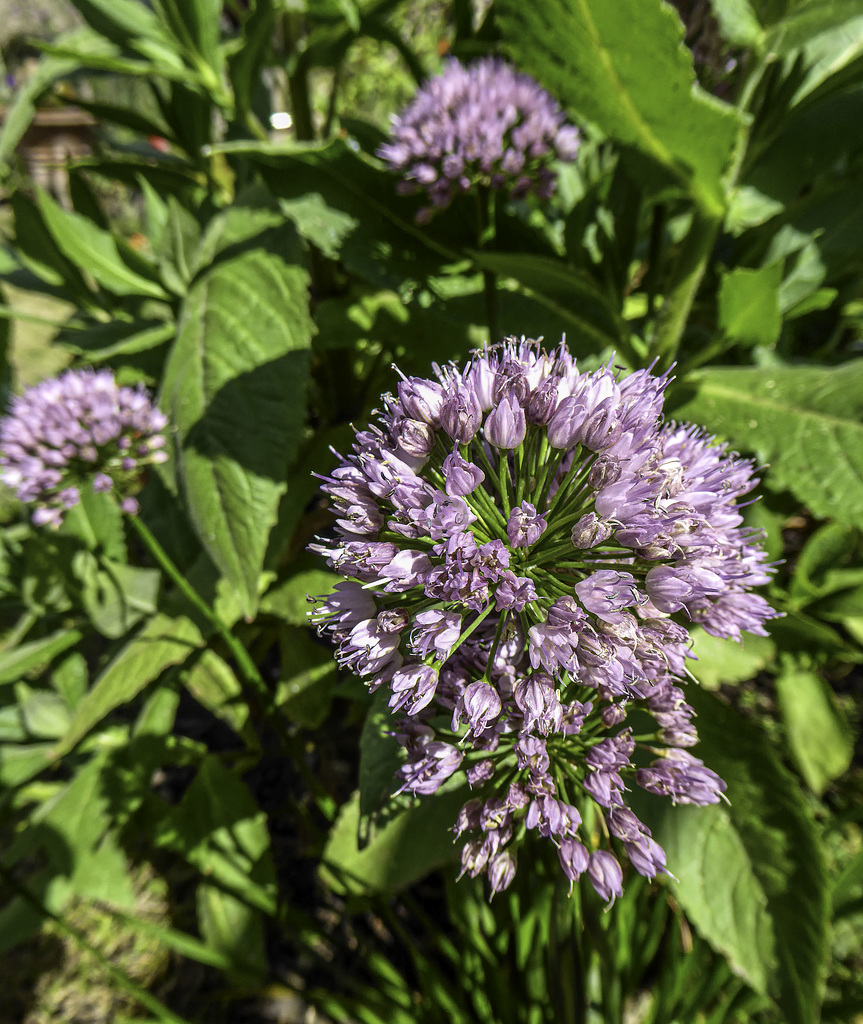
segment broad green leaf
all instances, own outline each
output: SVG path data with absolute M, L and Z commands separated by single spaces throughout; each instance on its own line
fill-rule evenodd
M 846 564 L 853 555 L 856 548 L 856 531 L 838 523 L 829 523 L 819 528 L 807 539 L 796 561 L 791 581 L 791 594 L 800 597 L 816 597 L 825 594 L 825 578 L 827 574 Z
M 732 191 L 725 223 L 725 227 L 735 237 L 740 235 L 749 228 L 757 226 L 769 220 L 784 209 L 783 203 L 761 192 L 752 185 L 744 185 L 736 188 Z
M 860 902 L 863 897 L 863 851 L 859 851 L 844 868 L 833 886 L 832 897 L 834 919 L 842 916 L 844 912 L 854 913 L 859 911 Z
M 14 215 L 15 233 L 15 256 L 39 282 L 57 297 L 74 300 L 85 307 L 92 302 L 92 292 L 77 265 L 59 250 L 36 205 L 19 192 L 14 192 L 9 201 Z M 31 278 L 31 288 L 38 289 L 38 283 Z
M 738 268 L 726 272 L 722 277 L 719 290 L 719 325 L 728 337 L 743 344 L 769 346 L 774 344 L 779 336 L 782 323 L 779 307 L 779 288 L 782 282 L 783 268 L 781 263 L 775 263 L 758 269 Z
M 248 735 L 245 727 L 249 717 L 249 709 L 243 697 L 242 688 L 234 672 L 222 658 L 209 648 L 200 655 L 183 675 L 183 685 L 201 705 L 213 714 L 224 721 L 240 735 Z M 251 739 L 254 734 L 251 729 L 247 738 Z
M 212 950 L 215 955 L 227 961 L 225 968 L 229 976 L 238 976 L 236 980 L 249 984 L 260 983 L 267 975 L 267 964 L 263 916 L 259 910 L 216 886 L 203 882 L 198 887 L 196 898 L 199 927 L 207 949 Z
M 12 789 L 28 781 L 38 774 L 50 764 L 50 752 L 53 745 L 49 743 L 19 745 L 0 744 L 0 784 L 5 788 Z
M 51 685 L 64 699 L 70 708 L 75 708 L 86 691 L 89 680 L 89 668 L 86 660 L 80 652 L 74 651 L 63 660 L 51 674 Z
M 391 734 L 393 729 L 393 714 L 387 705 L 391 692 L 388 686 L 382 686 L 375 694 L 365 720 L 360 741 L 359 776 L 359 806 L 361 816 L 369 815 L 378 810 L 384 798 L 393 793 L 395 773 L 403 762 L 402 749 L 396 738 Z
M 308 274 L 300 262 L 301 254 L 293 229 L 286 227 L 264 232 L 221 258 L 195 282 L 184 304 L 179 333 L 166 367 L 161 403 L 176 430 L 176 475 L 192 521 L 205 549 L 239 595 L 243 615 L 253 616 L 258 602 L 259 580 L 271 528 L 276 521 L 280 499 L 286 490 L 288 470 L 302 441 L 308 373 L 308 351 L 313 330 L 308 310 Z M 214 233 L 231 233 L 249 217 L 249 211 L 238 206 L 218 222 Z
M 55 749 L 54 756 L 59 757 L 67 753 L 96 725 L 110 712 L 135 697 L 167 668 L 183 663 L 195 649 L 202 647 L 204 642 L 198 629 L 191 620 L 182 617 L 173 619 L 163 614 L 157 614 L 134 636 L 96 679 L 91 690 L 84 696 L 75 711 L 69 730 Z
M 777 675 L 776 686 L 779 708 L 792 757 L 807 784 L 816 794 L 821 795 L 830 783 L 844 773 L 850 765 L 854 749 L 854 737 L 847 720 L 839 707 L 831 690 L 818 673 L 790 665 Z
M 606 347 L 619 345 L 626 329 L 621 319 L 617 316 L 608 299 L 586 273 L 552 258 L 532 255 L 473 251 L 471 255 L 475 263 L 481 268 L 518 281 L 525 294 L 564 322 L 571 334 L 569 338 L 570 344 L 579 354 L 602 351 Z
M 15 681 L 30 672 L 48 665 L 57 656 L 77 644 L 83 637 L 83 633 L 76 629 L 62 628 L 38 640 L 30 641 L 11 650 L 0 653 L 0 684 Z
M 332 688 L 336 681 L 337 669 L 332 650 L 329 646 L 314 641 L 308 628 L 282 626 L 279 635 L 279 645 L 281 657 L 281 671 L 275 700 L 279 708 L 289 719 L 306 728 L 317 728 L 324 722 L 330 710 Z
M 76 265 L 85 268 L 100 285 L 117 295 L 137 295 L 160 299 L 167 298 L 167 293 L 160 285 L 130 269 L 122 259 L 113 236 L 79 214 L 62 208 L 43 191 L 38 191 L 38 205 L 48 229 L 54 237 L 57 247 Z
M 693 641 L 692 652 L 698 660 L 688 666 L 701 685 L 710 690 L 718 689 L 721 684 L 735 684 L 752 679 L 774 659 L 776 646 L 771 638 L 747 633 L 742 634 L 742 642 L 714 637 L 698 626 L 690 630 Z
M 261 601 L 260 611 L 276 616 L 290 626 L 307 626 L 312 605 L 308 599 L 330 594 L 340 577 L 327 569 L 307 568 L 294 573 L 285 579 L 279 581 L 267 591 Z
M 815 1024 L 819 1019 L 822 974 L 827 947 L 827 887 L 823 861 L 814 826 L 793 777 L 780 765 L 763 730 L 702 690 L 690 685 L 686 696 L 697 712 L 700 743 L 694 752 L 726 781 L 729 803 L 700 808 L 670 805 L 667 801 L 651 797 L 649 819 L 656 837 L 668 854 L 668 868 L 679 880 L 674 890 L 689 919 L 712 946 L 728 957 L 732 965 L 757 991 L 769 993 L 778 1003 L 787 1024 Z
M 534 75 L 562 102 L 620 143 L 634 146 L 673 172 L 710 216 L 720 215 L 725 205 L 725 189 L 722 180 L 732 156 L 741 123 L 735 110 L 702 91 L 695 83 L 691 52 L 682 44 L 683 28 L 673 7 L 655 0 L 547 0 L 540 4 L 526 4 L 516 0 L 505 0 L 496 10 L 505 45 L 520 67 Z
M 154 614 L 161 581 L 161 572 L 156 569 L 146 569 L 107 559 L 98 559 L 89 552 L 78 552 L 73 561 L 76 573 L 81 582 L 81 602 L 94 627 L 104 636 L 115 639 L 123 636 L 145 616 Z
M 337 893 L 394 892 L 404 888 L 433 870 L 457 860 L 457 849 L 454 845 L 451 830 L 460 808 L 469 797 L 464 787 L 453 791 L 443 791 L 422 799 L 406 810 L 395 810 L 375 830 L 367 844 L 361 847 L 357 841 L 361 822 L 359 793 L 355 793 L 342 808 L 329 836 L 322 856 L 321 875 L 326 884 Z
M 150 350 L 163 344 L 174 336 L 177 326 L 169 321 L 135 321 L 131 322 L 115 321 L 108 324 L 98 324 L 83 330 L 64 330 L 56 341 L 70 351 L 85 358 L 87 362 L 94 365 L 117 356 L 127 356 Z
M 421 204 L 417 199 L 396 195 L 396 177 L 382 174 L 374 164 L 352 150 L 345 140 L 337 139 L 322 146 L 288 147 L 270 143 L 227 143 L 217 147 L 217 151 L 244 157 L 259 167 L 271 191 L 281 199 L 296 200 L 311 194 L 319 194 L 330 210 L 340 213 L 340 259 L 347 270 L 379 288 L 399 288 L 405 280 L 420 280 L 440 271 L 441 266 L 458 262 L 461 252 L 450 243 L 438 241 L 431 233 L 417 226 L 413 219 Z M 372 217 L 375 227 L 373 245 L 357 228 Z M 460 242 L 469 244 L 471 237 L 460 223 Z M 358 227 L 348 233 L 348 221 L 353 220 Z
M 264 814 L 258 807 L 246 786 L 236 774 L 222 765 L 217 757 L 210 756 L 205 759 L 181 801 L 166 819 L 167 830 L 160 841 L 179 852 L 205 875 L 251 906 L 271 915 L 275 912 L 275 876 L 270 851 L 270 839 Z
M 28 733 L 36 739 L 55 740 L 62 736 L 68 729 L 70 721 L 70 707 L 62 696 L 51 691 L 33 690 L 29 690 L 19 701 L 23 720 Z
M 105 755 L 92 757 L 55 797 L 41 804 L 30 816 L 27 828 L 20 832 L 4 852 L 4 861 L 11 866 L 22 859 L 44 854 L 48 861 L 49 868 L 40 874 L 38 887 L 45 905 L 55 913 L 61 912 L 66 902 L 74 894 L 108 902 L 127 908 L 135 907 L 135 897 L 129 877 L 126 859 L 110 831 L 109 805 L 102 784 L 101 774 L 105 767 Z M 15 919 L 19 912 L 20 897 L 16 897 L 0 913 L 0 952 L 4 952 L 14 939 L 6 925 L 8 919 Z
M 89 487 L 81 488 L 80 501 L 68 511 L 58 531 L 60 535 L 69 535 L 81 541 L 89 551 L 97 552 L 112 560 L 120 562 L 125 561 L 127 553 L 123 520 L 119 505 L 111 493 L 96 493 Z
M 863 360 L 859 359 L 834 368 L 811 366 L 781 366 L 766 368 L 712 368 L 699 372 L 672 393 L 672 411 L 675 418 L 695 422 L 730 441 L 733 447 L 757 454 L 759 462 L 770 465 L 763 479 L 776 490 L 789 490 L 817 516 L 863 527 Z
M 28 739 L 19 705 L 15 703 L 0 707 L 0 743 L 25 743 Z
M 762 30 L 751 0 L 711 0 L 711 10 L 718 22 L 722 39 L 735 46 L 748 48 L 756 46 L 760 41 Z
M 359 225 L 356 218 L 341 210 L 330 207 L 319 193 L 312 192 L 293 199 L 283 199 L 280 203 L 280 208 L 283 213 L 295 226 L 299 234 L 305 239 L 313 244 L 329 259 L 338 259 L 342 243 Z

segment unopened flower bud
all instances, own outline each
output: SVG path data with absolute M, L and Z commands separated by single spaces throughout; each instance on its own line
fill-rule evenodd
M 574 547 L 581 549 L 588 549 L 603 543 L 611 537 L 614 531 L 610 525 L 599 518 L 595 512 L 589 512 L 582 516 L 574 525 L 571 532 L 571 540 Z
M 559 377 L 548 377 L 530 394 L 526 408 L 527 422 L 541 426 L 547 425 L 551 419 L 557 407 L 559 390 Z
M 500 449 L 509 450 L 517 448 L 525 438 L 526 430 L 526 422 L 524 410 L 512 395 L 508 395 L 487 415 L 484 427 L 484 434 L 489 443 Z

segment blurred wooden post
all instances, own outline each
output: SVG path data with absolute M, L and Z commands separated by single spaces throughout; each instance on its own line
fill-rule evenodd
M 87 156 L 93 151 L 95 118 L 87 112 L 74 106 L 38 109 L 31 123 L 17 147 L 26 164 L 28 176 L 51 194 L 67 209 L 71 208 L 67 165 L 69 161 Z

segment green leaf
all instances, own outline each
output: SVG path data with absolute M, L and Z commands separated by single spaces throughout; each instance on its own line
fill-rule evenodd
M 805 73 L 795 92 L 792 103 L 797 104 L 813 93 L 863 54 L 863 17 L 857 0 L 817 0 L 801 5 L 773 27 L 766 37 L 765 49 L 775 55 L 789 58 L 802 57 Z
M 48 665 L 54 658 L 79 642 L 83 637 L 83 633 L 74 629 L 62 628 L 40 639 L 22 644 L 12 650 L 0 652 L 0 684 L 12 682 L 21 678 L 28 673 Z
M 79 552 L 74 561 L 76 572 L 81 557 L 85 560 L 87 569 L 79 574 L 82 581 L 81 598 L 82 604 L 95 628 L 104 636 L 115 639 L 125 635 L 143 616 L 154 614 L 162 576 L 158 569 L 148 569 L 131 566 L 124 562 L 115 562 L 105 558 L 98 560 L 88 552 Z
M 687 187 L 708 215 L 720 215 L 726 203 L 723 177 L 732 155 L 741 125 L 737 112 L 701 90 L 695 83 L 691 52 L 682 44 L 683 28 L 672 6 L 653 0 L 545 0 L 540 4 L 526 4 L 516 0 L 503 0 L 496 13 L 506 47 L 520 68 L 533 74 L 561 101 L 617 141 L 635 147 L 671 171 Z
M 827 183 L 832 179 L 838 163 L 849 159 L 849 155 L 859 144 L 858 127 L 863 116 L 863 86 L 858 84 L 796 109 L 784 118 L 772 137 L 763 141 L 756 137 L 756 143 L 767 147 L 759 152 L 752 167 L 746 173 L 747 185 L 738 190 L 744 194 L 753 192 L 763 201 L 776 207 L 767 216 L 780 212 L 784 204 L 797 201 L 814 182 Z
M 827 950 L 827 890 L 823 860 L 813 823 L 792 776 L 780 765 L 762 729 L 705 692 L 690 686 L 686 696 L 697 712 L 700 743 L 694 752 L 727 782 L 730 806 L 673 807 L 658 798 L 651 798 L 649 822 L 657 840 L 667 852 L 669 869 L 679 880 L 674 890 L 689 919 L 712 946 L 728 957 L 732 965 L 757 991 L 769 993 L 776 1001 L 787 1024 L 815 1024 L 819 1019 L 822 971 Z
M 312 192 L 293 199 L 283 199 L 280 203 L 280 209 L 295 226 L 301 237 L 315 245 L 328 259 L 338 259 L 343 241 L 358 227 L 358 220 L 349 214 L 329 206 L 320 194 Z
M 762 37 L 762 30 L 751 0 L 711 0 L 711 10 L 718 22 L 722 39 L 734 46 L 748 48 L 756 47 Z
M 829 523 L 819 528 L 807 539 L 797 559 L 791 581 L 791 595 L 811 598 L 823 594 L 826 575 L 846 563 L 852 557 L 856 547 L 856 532 L 840 523 Z
M 51 675 L 51 683 L 54 689 L 62 696 L 69 707 L 74 709 L 87 690 L 89 679 L 89 668 L 83 655 L 76 651 L 69 654 L 57 667 Z
M 87 362 L 94 365 L 117 356 L 127 356 L 150 350 L 163 344 L 174 336 L 177 326 L 169 321 L 135 321 L 131 322 L 115 321 L 108 324 L 98 324 L 83 330 L 66 330 L 59 335 L 56 342 L 77 355 L 83 356 Z
M 177 850 L 206 876 L 249 905 L 271 915 L 276 910 L 274 870 L 270 853 L 270 840 L 264 813 L 259 809 L 246 786 L 234 772 L 222 766 L 218 758 L 207 756 L 179 804 L 165 818 L 166 829 L 161 838 L 161 843 Z
M 725 223 L 726 228 L 735 238 L 748 229 L 766 222 L 784 209 L 783 203 L 761 192 L 752 185 L 744 185 L 736 188 L 732 191 Z
M 732 340 L 748 345 L 770 346 L 776 342 L 780 334 L 782 322 L 779 306 L 779 290 L 783 275 L 782 263 L 775 263 L 758 269 L 737 268 L 723 274 L 719 291 L 719 326 Z
M 12 789 L 28 781 L 38 774 L 50 764 L 51 743 L 22 745 L 0 744 L 0 784 L 5 788 Z
M 208 649 L 190 666 L 183 678 L 183 685 L 199 703 L 217 717 L 223 720 L 240 735 L 252 740 L 253 730 L 246 730 L 249 714 L 249 710 L 243 699 L 242 688 L 234 672 L 220 656 Z
M 779 707 L 786 735 L 793 759 L 810 789 L 820 796 L 830 783 L 844 773 L 850 765 L 854 749 L 854 737 L 847 720 L 837 704 L 832 691 L 819 674 L 792 665 L 784 669 L 775 680 Z
M 65 733 L 70 723 L 70 709 L 63 697 L 56 693 L 49 691 L 30 690 L 20 702 L 22 718 L 29 734 L 37 739 L 57 739 Z
M 314 568 L 299 571 L 278 582 L 267 591 L 261 601 L 260 611 L 276 616 L 289 625 L 298 626 L 307 626 L 309 621 L 309 613 L 312 607 L 308 597 L 317 597 L 330 594 L 340 577 L 329 570 Z
M 336 680 L 337 668 L 331 647 L 313 641 L 308 628 L 283 626 L 280 630 L 279 641 L 282 667 L 276 697 L 276 702 L 281 711 L 294 722 L 306 728 L 317 728 L 324 722 L 330 710 L 332 689 Z
M 250 984 L 260 983 L 266 977 L 268 968 L 265 944 L 264 920 L 260 911 L 234 896 L 213 885 L 203 882 L 198 887 L 196 898 L 199 927 L 207 949 L 228 962 L 223 969 L 239 983 Z
M 135 0 L 76 0 L 76 8 L 81 15 L 96 32 L 120 46 L 127 46 L 140 37 L 149 38 L 165 44 L 167 38 L 157 19 L 150 9 Z
M 130 908 L 135 906 L 135 895 L 129 878 L 126 859 L 110 831 L 109 803 L 104 790 L 101 776 L 106 764 L 105 754 L 91 758 L 55 797 L 43 803 L 30 815 L 27 828 L 20 832 L 3 854 L 8 866 L 43 853 L 50 865 L 40 878 L 41 896 L 49 910 L 59 914 L 71 895 L 76 894 Z M 6 925 L 20 913 L 20 898 L 16 898 L 0 912 L 0 952 L 5 952 L 14 938 Z
M 238 120 L 244 118 L 252 108 L 256 90 L 260 83 L 261 69 L 266 57 L 267 49 L 272 38 L 276 13 L 273 0 L 254 0 L 244 18 L 242 25 L 242 43 L 238 50 L 228 58 L 228 65 L 237 111 Z
M 15 223 L 15 255 L 39 281 L 46 283 L 50 289 L 56 288 L 55 296 L 63 298 L 73 298 L 79 304 L 86 306 L 92 302 L 92 291 L 84 279 L 79 268 L 59 250 L 36 206 L 19 192 L 14 192 L 10 201 Z
M 691 631 L 693 642 L 692 652 L 698 660 L 690 666 L 691 672 L 707 690 L 716 690 L 723 684 L 735 684 L 752 679 L 774 659 L 776 648 L 772 638 L 746 633 L 742 634 L 742 642 L 714 637 L 699 627 L 694 627 Z
M 42 190 L 37 191 L 38 205 L 48 229 L 54 238 L 57 246 L 73 264 L 85 268 L 99 284 L 116 295 L 139 295 L 163 300 L 168 297 L 164 289 L 152 280 L 142 276 L 129 268 L 121 257 L 115 240 L 111 234 L 98 227 L 90 220 L 72 211 L 64 210 Z
M 108 908 L 110 913 L 120 921 L 124 927 L 149 937 L 155 938 L 161 945 L 195 961 L 222 971 L 229 970 L 231 965 L 230 960 L 220 952 L 185 932 L 122 911 L 116 908 Z
M 342 807 L 328 838 L 322 858 L 321 875 L 326 884 L 337 893 L 395 892 L 406 887 L 433 870 L 457 860 L 457 849 L 453 843 L 451 830 L 460 808 L 468 798 L 466 788 L 426 796 L 407 810 L 394 810 L 391 816 L 375 830 L 367 845 L 360 847 L 358 837 L 361 819 L 359 793 L 355 792 L 349 801 Z
M 770 465 L 764 481 L 776 490 L 789 490 L 817 516 L 863 527 L 863 360 L 857 359 L 832 369 L 814 366 L 755 368 L 710 368 L 699 373 L 674 390 L 671 411 L 676 418 L 692 421 L 731 441 L 733 446 L 756 454 L 759 461 Z
M 625 324 L 617 315 L 609 300 L 586 273 L 552 258 L 532 255 L 473 251 L 469 254 L 480 268 L 517 280 L 525 294 L 561 319 L 575 333 L 571 343 L 580 354 L 597 353 L 609 346 L 618 346 L 626 332 Z
M 30 124 L 35 112 L 37 100 L 59 79 L 76 71 L 78 66 L 75 60 L 67 58 L 49 58 L 40 61 L 36 69 L 19 88 L 15 90 L 13 101 L 6 110 L 0 135 L 0 161 L 5 162 L 9 160 Z M 60 37 L 64 39 L 75 40 L 94 37 L 93 33 L 85 29 Z
M 412 221 L 421 204 L 418 200 L 399 196 L 395 193 L 395 178 L 381 173 L 376 165 L 353 151 L 343 139 L 337 139 L 322 146 L 285 146 L 269 143 L 224 143 L 213 150 L 244 157 L 259 167 L 270 190 L 281 199 L 294 200 L 319 193 L 329 209 L 340 213 L 340 260 L 348 271 L 379 288 L 399 288 L 405 280 L 421 280 L 440 271 L 441 267 L 459 261 L 461 251 L 448 242 L 441 242 Z M 359 228 L 373 218 L 375 226 L 373 246 Z M 460 239 L 465 243 L 464 226 L 459 218 Z M 355 221 L 357 228 L 348 232 L 349 220 Z
M 104 670 L 76 708 L 69 730 L 55 749 L 54 754 L 58 758 L 69 752 L 96 725 L 110 712 L 131 700 L 169 667 L 183 663 L 195 649 L 203 646 L 204 642 L 198 629 L 191 620 L 184 618 L 173 618 L 157 613 L 126 645 Z
M 161 16 L 163 22 L 182 47 L 200 55 L 213 71 L 217 72 L 220 67 L 219 52 L 219 29 L 222 4 L 221 0 L 155 0 L 155 5 Z
M 280 498 L 287 489 L 287 476 L 302 439 L 310 341 L 314 329 L 308 311 L 308 274 L 299 262 L 301 255 L 294 231 L 288 226 L 268 231 L 228 252 L 197 280 L 184 303 L 179 332 L 166 366 L 161 404 L 176 430 L 176 475 L 193 524 L 207 552 L 238 593 L 244 615 L 253 616 L 258 602 L 259 578 L 271 528 L 276 520 Z M 213 233 L 229 237 L 249 218 L 249 211 L 238 206 L 219 219 Z
M 391 693 L 389 687 L 383 686 L 375 693 L 364 723 L 360 741 L 359 780 L 359 809 L 362 816 L 370 815 L 379 809 L 385 797 L 393 793 L 395 773 L 404 760 L 401 755 L 402 749 L 397 739 L 391 734 L 393 729 L 393 714 L 387 704 Z
M 112 494 L 95 492 L 89 487 L 83 487 L 80 493 L 80 501 L 68 511 L 58 531 L 60 535 L 74 537 L 81 541 L 89 551 L 102 553 L 106 558 L 121 562 L 126 560 L 126 550 L 125 533 L 122 516 L 118 503 Z

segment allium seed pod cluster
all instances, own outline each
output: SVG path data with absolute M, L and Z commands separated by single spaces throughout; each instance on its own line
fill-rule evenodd
M 429 795 L 461 771 L 476 794 L 464 806 L 453 829 L 462 840 L 462 871 L 474 877 L 485 872 L 495 893 L 508 887 L 515 875 L 517 850 L 531 831 L 555 844 L 563 872 L 572 883 L 583 873 L 606 900 L 622 891 L 621 853 L 648 879 L 665 869 L 665 854 L 626 802 L 634 784 L 678 803 L 705 804 L 717 802 L 726 784 L 689 751 L 698 739 L 682 686 L 689 650 L 688 619 L 719 637 L 739 638 L 742 630 L 759 633 L 774 613 L 764 599 L 749 592 L 770 578 L 756 534 L 744 527 L 736 502 L 756 484 L 751 465 L 694 427 L 662 421 L 663 394 L 668 378 L 641 370 L 624 377 L 610 364 L 593 373 L 580 372 L 564 345 L 548 353 L 537 342 L 511 341 L 475 354 L 466 367 L 436 368 L 437 379 L 402 378 L 397 397 L 385 396 L 379 424 L 358 432 L 353 450 L 322 484 L 336 513 L 336 540 L 313 545 L 345 579 L 319 605 L 311 617 L 336 641 L 338 662 L 365 679 L 371 691 L 385 686 L 405 760 L 399 772 L 398 791 Z
M 166 461 L 165 438 L 161 433 L 167 421 L 142 388 L 120 387 L 109 370 L 71 370 L 31 387 L 13 401 L 10 413 L 0 425 L 0 479 L 15 490 L 20 501 L 37 504 L 31 518 L 36 525 L 59 526 L 66 512 L 80 501 L 80 486 L 91 486 L 94 492 L 119 490 L 124 510 L 133 514 L 138 506 L 130 491 L 134 489 L 145 465 Z
M 531 193 L 546 199 L 554 192 L 556 181 L 553 161 L 574 161 L 579 143 L 579 131 L 567 122 L 557 102 L 529 76 L 516 71 L 500 59 L 486 58 L 468 67 L 450 59 L 442 74 L 428 81 L 402 113 L 394 118 L 390 141 L 379 148 L 378 155 L 404 177 L 399 190 L 406 194 L 425 190 L 432 204 L 421 211 L 418 220 L 427 221 L 436 210 L 447 207 L 455 195 L 481 184 L 519 199 Z

